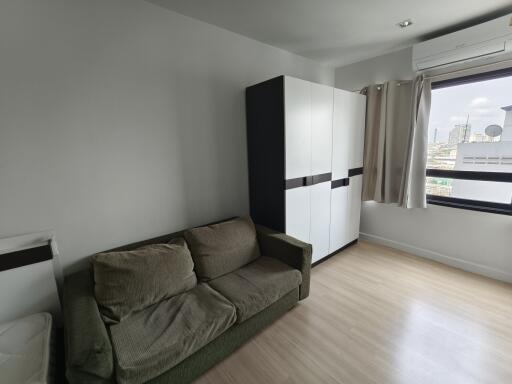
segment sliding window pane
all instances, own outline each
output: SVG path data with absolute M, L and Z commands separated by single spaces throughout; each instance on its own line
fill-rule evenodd
M 500 182 L 469 180 L 460 180 L 452 180 L 452 184 L 451 197 L 490 202 L 497 203 L 512 204 L 512 183 Z
M 426 189 L 426 193 L 430 195 L 465 199 L 497 203 L 512 204 L 512 183 L 472 180 L 465 180 L 444 178 L 432 177 L 427 177 Z
M 426 184 L 426 194 L 430 195 L 450 197 L 452 189 L 452 179 L 445 178 L 431 177 L 427 177 Z
M 433 89 L 432 94 L 432 102 L 429 123 L 429 136 L 427 168 L 438 169 L 489 172 L 512 172 L 512 75 L 491 80 L 479 81 L 448 87 Z

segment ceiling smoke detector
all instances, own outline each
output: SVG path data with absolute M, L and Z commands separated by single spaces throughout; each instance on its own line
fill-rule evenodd
M 406 19 L 408 20 L 404 20 L 396 24 L 401 28 L 405 28 L 410 26 L 414 23 L 413 22 L 411 19 Z

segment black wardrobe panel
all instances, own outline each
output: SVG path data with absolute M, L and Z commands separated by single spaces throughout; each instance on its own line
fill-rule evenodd
M 353 168 L 348 170 L 348 176 L 350 177 L 360 175 L 363 173 L 363 167 L 359 167 L 361 168 Z
M 49 244 L 36 247 L 12 252 L 0 255 L 0 271 L 3 271 L 49 260 L 53 259 L 52 258 L 52 252 L 50 244 Z
M 284 96 L 284 77 L 282 76 L 246 88 L 246 109 L 249 175 L 250 209 L 251 216 L 256 223 L 284 232 L 285 228 L 285 169 Z
M 331 189 L 334 189 L 339 187 L 348 186 L 350 183 L 350 179 L 348 178 L 343 178 L 345 179 L 340 179 L 331 181 Z

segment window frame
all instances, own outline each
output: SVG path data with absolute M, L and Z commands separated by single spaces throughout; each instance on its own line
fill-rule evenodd
M 427 204 L 470 210 L 497 214 L 512 215 L 512 198 L 510 204 L 468 199 L 427 194 Z M 427 168 L 425 179 L 428 177 L 482 181 L 488 181 L 512 183 L 512 172 L 491 172 L 473 171 L 447 170 L 431 168 Z M 433 81 L 431 85 L 431 90 L 495 79 L 512 76 L 512 67 L 503 69 L 447 79 L 448 80 Z

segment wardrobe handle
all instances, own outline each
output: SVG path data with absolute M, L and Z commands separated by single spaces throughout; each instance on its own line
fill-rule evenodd
M 333 189 L 345 186 L 349 186 L 350 182 L 350 178 L 347 177 L 347 178 L 335 180 L 331 181 L 331 189 Z
M 313 184 L 316 184 L 324 182 L 329 181 L 332 179 L 332 173 L 325 173 L 323 174 L 318 174 L 313 176 Z

